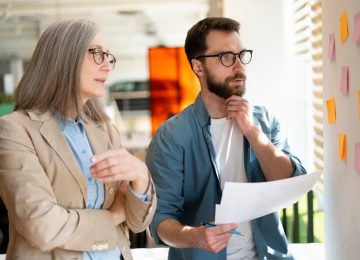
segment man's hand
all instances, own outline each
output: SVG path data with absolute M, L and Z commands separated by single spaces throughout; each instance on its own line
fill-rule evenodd
M 238 227 L 236 224 L 229 224 L 212 227 L 205 228 L 204 226 L 195 227 L 187 226 L 182 225 L 180 222 L 174 219 L 166 219 L 160 223 L 157 229 L 157 233 L 162 241 L 170 246 L 178 248 L 197 248 L 205 250 L 213 253 L 217 253 L 226 247 L 230 238 L 232 234 L 227 232 Z
M 233 224 L 228 224 L 224 225 L 220 225 L 213 227 L 207 227 L 201 226 L 193 229 L 193 242 L 195 245 L 195 247 L 214 253 L 218 253 L 227 246 L 228 242 L 232 235 L 229 231 L 237 228 L 237 225 Z
M 225 103 L 226 109 L 226 118 L 229 119 L 235 119 L 236 122 L 241 132 L 247 137 L 256 126 L 255 125 L 252 116 L 251 107 L 248 101 L 248 100 L 245 99 L 241 97 L 234 95 L 226 99 Z
M 290 177 L 293 171 L 292 163 L 288 155 L 274 146 L 265 134 L 256 126 L 252 117 L 252 113 L 250 105 L 248 101 L 241 97 L 234 95 L 225 100 L 226 112 L 226 116 L 229 120 L 231 118 L 235 120 L 242 134 L 246 137 L 255 153 L 266 178 L 267 181 L 283 179 Z

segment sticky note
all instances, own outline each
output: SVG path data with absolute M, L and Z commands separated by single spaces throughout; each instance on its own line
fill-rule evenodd
M 341 93 L 345 95 L 348 94 L 349 90 L 349 66 L 343 66 L 342 69 L 341 84 L 340 89 Z
M 344 10 L 340 18 L 340 40 L 342 44 L 343 44 L 348 37 L 349 32 L 348 31 L 348 15 L 346 10 Z
M 354 162 L 355 166 L 354 168 L 357 173 L 360 173 L 360 143 L 355 143 L 354 152 L 354 157 L 355 155 Z
M 358 118 L 360 121 L 360 88 L 358 91 Z
M 357 44 L 360 44 L 360 12 L 358 12 L 354 17 L 354 27 L 353 42 Z
M 334 124 L 336 120 L 336 108 L 335 97 L 331 98 L 333 99 L 326 100 L 327 109 L 328 117 L 328 124 Z
M 338 136 L 338 156 L 340 160 L 345 160 L 346 158 L 346 134 L 344 133 L 339 133 Z
M 335 34 L 333 33 L 329 35 L 328 52 L 328 59 L 330 59 L 332 61 L 336 60 L 335 59 Z

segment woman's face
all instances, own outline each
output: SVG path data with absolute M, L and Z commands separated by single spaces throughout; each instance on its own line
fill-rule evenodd
M 103 52 L 109 53 L 103 34 L 100 32 L 98 32 L 88 48 L 92 50 L 87 52 L 85 55 L 80 74 L 80 87 L 83 104 L 85 104 L 89 99 L 97 97 L 102 97 L 105 93 L 105 83 L 108 77 L 109 72 L 112 70 L 112 66 L 109 61 L 108 57 L 106 55 L 102 55 L 102 51 Z M 100 57 L 104 57 L 102 64 L 97 64 L 102 58 Z

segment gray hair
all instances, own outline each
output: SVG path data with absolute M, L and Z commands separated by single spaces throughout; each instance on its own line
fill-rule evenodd
M 107 116 L 100 100 L 96 98 L 88 100 L 83 107 L 80 91 L 80 73 L 82 64 L 86 53 L 92 41 L 100 29 L 94 22 L 86 20 L 68 20 L 54 23 L 47 28 L 41 36 L 38 42 L 28 67 L 21 80 L 16 90 L 16 99 L 15 110 L 36 110 L 43 112 L 50 110 L 58 112 L 62 119 L 74 113 L 80 114 L 83 112 L 96 122 L 102 122 L 108 120 Z

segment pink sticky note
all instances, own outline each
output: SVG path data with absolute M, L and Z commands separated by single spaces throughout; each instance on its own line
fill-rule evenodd
M 328 59 L 330 59 L 332 61 L 336 60 L 335 59 L 335 34 L 333 33 L 329 35 L 328 52 Z
M 355 165 L 355 171 L 358 173 L 360 173 L 360 143 L 355 143 L 355 153 L 354 151 L 355 156 L 354 160 L 355 164 L 354 167 Z
M 342 69 L 341 83 L 340 90 L 342 94 L 347 95 L 349 91 L 349 67 L 347 66 L 343 66 Z
M 360 44 L 360 12 L 358 12 L 354 17 L 354 27 L 353 42 L 357 44 Z

